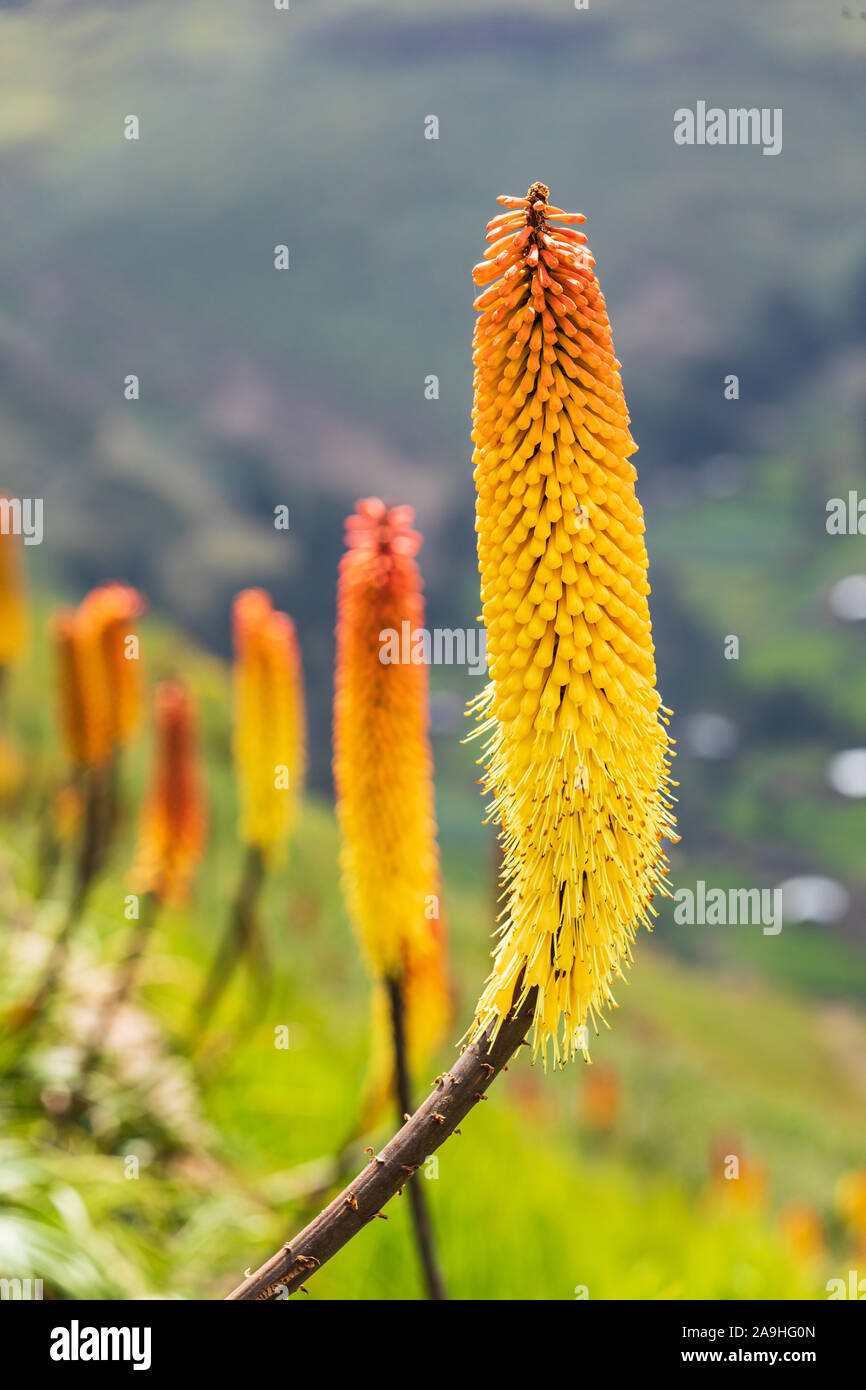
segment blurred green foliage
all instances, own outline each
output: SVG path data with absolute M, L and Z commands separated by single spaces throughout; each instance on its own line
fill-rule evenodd
M 229 748 L 229 685 L 222 665 L 148 619 L 142 648 L 151 680 L 182 670 L 199 695 L 211 817 L 210 845 L 190 909 L 161 915 L 126 1035 L 94 1076 L 94 1106 L 74 1125 L 56 1102 L 70 1083 L 91 982 L 123 956 L 123 911 L 148 739 L 139 740 L 125 768 L 125 832 L 81 926 L 62 998 L 20 1065 L 10 1073 L 4 1044 L 0 1104 L 6 1141 L 0 1157 L 0 1266 L 5 1276 L 43 1278 L 48 1297 L 219 1297 L 310 1214 L 318 1199 L 302 1196 L 340 1146 L 354 1119 L 367 1064 L 369 987 L 339 895 L 333 815 L 315 796 L 308 802 L 288 863 L 267 882 L 261 910 L 272 961 L 266 985 L 238 974 L 204 1047 L 192 1057 L 187 1043 L 194 1000 L 223 924 L 239 863 Z M 866 1029 L 846 1001 L 844 946 L 824 940 L 827 999 L 767 978 L 766 959 L 684 952 L 666 930 L 640 941 L 635 969 L 618 993 L 621 1006 L 592 1048 L 595 1065 L 616 1068 L 623 1097 L 610 1133 L 588 1124 L 581 1102 L 592 1071 L 580 1065 L 546 1076 L 520 1056 L 440 1153 L 438 1175 L 427 1183 L 452 1296 L 473 1299 L 573 1299 L 584 1285 L 590 1298 L 823 1298 L 825 1281 L 852 1256 L 834 1204 L 838 1176 L 860 1162 Z M 1 1009 L 21 997 L 60 915 L 68 862 L 39 904 L 32 899 L 40 784 L 59 765 L 51 727 L 50 678 L 41 612 L 33 656 L 10 684 L 10 728 L 28 757 L 28 782 L 3 819 L 0 876 L 4 919 Z M 491 847 L 476 804 L 473 835 L 463 833 L 473 770 L 471 747 L 446 741 L 439 787 L 448 913 L 457 999 L 453 1041 L 456 1045 L 483 976 L 494 913 Z M 420 1288 L 406 1212 L 396 1198 L 387 1213 L 310 1282 L 310 1298 L 418 1298 Z M 770 1176 L 767 1204 L 725 1203 L 708 1181 L 718 1145 L 763 1164 Z M 811 1203 L 826 1224 L 830 1251 L 822 1264 L 795 1259 L 778 1229 L 779 1210 L 792 1199 Z M 419 1095 L 453 1053 L 448 1045 L 417 1083 Z M 275 1028 L 289 1027 L 289 1050 L 274 1047 Z M 128 1176 L 129 1157 L 138 1158 L 138 1178 Z M 389 1132 L 387 1116 L 371 1143 Z

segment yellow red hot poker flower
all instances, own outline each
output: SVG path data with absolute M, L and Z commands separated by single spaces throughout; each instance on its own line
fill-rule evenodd
M 0 669 L 18 659 L 26 648 L 28 637 L 28 609 L 21 540 L 12 530 L 2 530 L 0 534 Z
M 489 224 L 490 247 L 473 277 L 484 290 L 476 302 L 474 427 L 478 552 L 490 682 L 475 704 L 485 741 L 485 781 L 501 831 L 507 894 L 502 937 L 476 1015 L 473 1036 L 500 1021 L 535 988 L 534 1048 L 559 1060 L 586 1046 L 586 1027 L 615 1002 L 611 987 L 628 963 L 637 927 L 651 924 L 653 896 L 664 882 L 663 837 L 675 838 L 670 804 L 668 714 L 657 695 L 642 510 L 636 498 L 633 442 L 606 310 L 583 235 L 573 227 L 586 219 L 550 206 L 548 189 L 539 182 L 522 198 L 499 198 L 507 210 Z
M 274 610 L 270 597 L 262 589 L 250 589 L 238 594 L 233 607 L 234 665 L 234 758 L 239 791 L 241 837 L 245 844 L 257 848 L 266 857 L 283 847 L 296 818 L 305 769 L 305 717 L 301 662 L 294 625 L 288 615 Z
M 101 663 L 106 691 L 109 739 L 113 748 L 124 746 L 140 728 L 143 708 L 143 678 L 136 626 L 146 607 L 144 597 L 131 586 L 123 583 L 111 582 L 92 590 L 79 605 L 78 621 L 83 631 L 91 634 Z
M 29 616 L 22 542 L 12 522 L 15 515 L 15 501 L 0 495 L 0 511 L 4 523 L 0 531 L 0 801 L 4 801 L 23 786 L 26 775 L 25 763 L 15 744 L 3 731 L 6 722 L 5 693 L 6 668 L 25 655 L 29 636 Z
M 131 640 L 137 641 L 135 623 L 145 609 L 142 596 L 128 585 L 111 583 L 92 590 L 75 610 L 63 609 L 55 615 L 52 627 L 58 665 L 61 725 L 68 756 L 76 767 L 97 768 L 104 766 L 114 752 L 136 732 L 140 721 L 142 698 L 141 662 Z
M 293 623 L 285 613 L 275 611 L 270 597 L 263 589 L 248 589 L 237 595 L 231 612 L 235 656 L 234 673 L 233 753 L 240 809 L 239 829 L 246 851 L 238 888 L 231 907 L 228 927 L 206 978 L 195 1009 L 191 1046 L 200 1038 L 243 952 L 256 962 L 260 979 L 266 978 L 264 941 L 256 918 L 256 903 L 266 868 L 282 853 L 297 816 L 305 769 L 305 714 L 300 653 Z
M 62 609 L 54 615 L 51 627 L 55 647 L 61 729 L 68 758 L 75 768 L 97 768 L 103 766 L 111 750 L 111 724 L 109 712 L 107 683 L 98 640 L 92 628 L 83 628 L 78 619 L 78 610 Z
M 431 922 L 439 919 L 439 871 L 435 832 L 432 758 L 428 732 L 428 685 L 426 661 L 413 659 L 424 615 L 420 576 L 414 559 L 422 539 L 412 528 L 414 513 L 407 507 L 388 508 L 376 498 L 360 501 L 346 523 L 347 550 L 341 561 L 338 588 L 337 654 L 334 717 L 334 769 L 341 836 L 341 861 L 349 908 L 377 982 L 373 1067 L 366 1111 L 376 1107 L 385 1075 L 392 1084 L 399 1115 L 412 1112 L 410 1060 L 429 1044 L 431 1031 L 442 1025 L 443 937 L 432 934 Z M 409 1183 L 409 1202 L 428 1297 L 438 1301 L 445 1296 L 422 1186 Z M 386 1070 L 381 1043 L 386 1001 L 390 1012 L 393 1065 Z
M 422 538 L 412 529 L 413 513 L 409 507 L 386 508 L 377 498 L 360 501 L 346 523 L 347 551 L 341 561 L 338 590 L 337 655 L 334 719 L 334 769 L 342 844 L 342 866 L 350 911 L 375 974 L 396 979 L 402 973 L 411 947 L 423 952 L 430 927 L 424 913 L 438 891 L 438 857 L 436 847 L 431 753 L 428 734 L 427 667 L 420 661 L 385 661 L 387 634 L 412 632 L 425 621 L 421 582 L 415 559 Z
M 74 771 L 74 780 L 52 797 L 53 830 L 60 840 L 67 839 L 71 831 L 81 829 L 74 890 L 65 922 L 53 945 L 39 987 L 21 1013 L 22 1027 L 39 1017 L 60 980 L 71 934 L 85 906 L 89 889 L 102 864 L 111 835 L 114 802 L 112 777 L 117 749 L 134 733 L 139 718 L 141 667 L 133 625 L 144 609 L 144 599 L 128 585 L 111 583 L 93 590 L 76 609 L 61 609 L 52 616 L 51 629 L 57 674 L 61 733 L 67 756 Z
M 179 682 L 167 681 L 158 686 L 155 698 L 155 747 L 152 782 L 143 805 L 138 850 L 132 876 L 134 891 L 153 894 L 160 903 L 174 905 L 184 903 L 204 848 L 207 831 L 207 814 L 197 748 L 197 716 L 192 696 Z

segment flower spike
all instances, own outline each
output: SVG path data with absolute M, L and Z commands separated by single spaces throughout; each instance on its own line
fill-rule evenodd
M 477 1008 L 472 1037 L 499 1023 L 536 987 L 534 1050 L 558 1061 L 586 1048 L 586 1027 L 614 1003 L 612 985 L 630 962 L 637 927 L 651 925 L 653 896 L 664 889 L 665 863 L 661 841 L 674 836 L 670 798 L 668 716 L 656 690 L 643 514 L 635 494 L 632 439 L 606 308 L 577 217 L 550 206 L 547 186 L 536 182 L 524 198 L 499 198 L 511 212 L 493 222 L 494 243 L 473 274 L 483 292 L 476 302 L 474 424 L 477 546 L 491 683 L 473 705 L 485 742 L 483 766 L 503 849 L 506 908 L 494 966 Z

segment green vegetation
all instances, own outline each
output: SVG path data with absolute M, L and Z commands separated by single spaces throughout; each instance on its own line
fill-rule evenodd
M 122 948 L 125 875 L 135 830 L 130 808 L 123 841 L 80 930 L 63 999 L 35 1045 L 0 1090 L 5 1133 L 0 1182 L 0 1263 L 9 1277 L 41 1277 L 58 1297 L 218 1297 L 305 1218 L 317 1200 L 300 1196 L 347 1133 L 365 1073 L 369 989 L 338 895 L 335 826 L 328 806 L 311 799 L 287 866 L 268 883 L 263 908 L 272 963 L 266 984 L 239 974 L 195 1063 L 186 1049 L 192 1003 L 222 924 L 238 863 L 228 745 L 228 681 L 221 664 L 194 651 L 172 631 L 149 623 L 143 648 L 151 677 L 186 670 L 201 699 L 212 828 L 208 855 L 191 909 L 162 916 L 143 974 L 143 990 L 123 1023 L 125 1043 L 95 1076 L 97 1103 L 81 1125 L 64 1121 L 62 1108 L 90 995 Z M 579 1065 L 545 1078 L 521 1056 L 439 1155 L 438 1178 L 428 1183 L 451 1293 L 463 1298 L 570 1299 L 585 1285 L 591 1298 L 816 1298 L 849 1247 L 834 1210 L 835 1181 L 859 1161 L 866 1029 L 839 999 L 816 1007 L 797 990 L 768 982 L 744 964 L 677 964 L 661 934 L 641 940 L 635 970 L 620 992 L 621 1008 L 593 1048 L 594 1063 L 618 1069 L 623 1103 L 611 1134 L 599 1133 L 581 1117 L 581 1094 L 592 1072 Z M 489 843 L 466 843 L 460 832 L 465 793 L 452 772 L 440 783 L 449 921 L 458 997 L 455 1043 L 481 983 L 492 916 Z M 31 897 L 35 848 L 35 777 L 3 825 L 3 1009 L 21 995 L 35 968 L 38 941 L 56 928 L 66 884 L 62 874 L 39 905 Z M 376 1222 L 310 1284 L 310 1298 L 417 1298 L 419 1285 L 406 1214 L 395 1199 L 386 1222 Z M 771 1193 L 767 1206 L 725 1205 L 708 1193 L 709 1149 L 727 1140 L 769 1168 Z M 42 645 L 12 684 L 11 724 L 46 761 L 52 741 Z M 827 1273 L 794 1260 L 776 1225 L 782 1203 L 806 1199 L 826 1218 L 832 1240 Z M 125 778 L 131 808 L 142 782 L 145 748 L 138 746 Z M 446 759 L 471 775 L 471 749 L 451 744 Z M 289 1026 L 289 1050 L 274 1047 L 275 1028 Z M 140 1176 L 126 1176 L 136 1155 Z

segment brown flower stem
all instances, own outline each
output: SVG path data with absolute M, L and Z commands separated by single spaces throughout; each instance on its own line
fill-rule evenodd
M 20 1035 L 32 1035 L 33 1030 L 45 1012 L 60 983 L 68 953 L 69 942 L 84 912 L 92 885 L 100 864 L 105 786 L 101 769 L 88 769 L 84 779 L 85 801 L 85 816 L 76 867 L 73 893 L 61 928 L 53 942 L 40 981 L 31 997 L 17 1012 L 17 1020 L 9 1032 Z
M 399 1131 L 354 1179 L 300 1234 L 284 1246 L 228 1295 L 227 1301 L 267 1301 L 296 1291 L 327 1261 L 379 1214 L 383 1205 L 400 1190 L 424 1162 L 452 1133 L 485 1093 L 490 1084 L 523 1041 L 531 1023 L 537 991 L 533 988 L 520 1008 L 503 1020 L 495 1037 L 491 1041 L 490 1030 L 464 1050 L 451 1071 L 438 1079 L 432 1093 Z
M 402 1123 L 412 1111 L 411 1091 L 405 1029 L 405 1003 L 403 985 L 400 979 L 389 977 L 385 983 L 389 1002 L 394 1060 L 394 1081 L 397 1104 L 398 1122 Z M 428 1205 L 420 1180 L 411 1180 L 408 1185 L 411 1214 L 427 1295 L 430 1300 L 443 1301 L 447 1299 L 443 1278 L 438 1267 Z
M 49 788 L 44 794 L 39 810 L 38 831 L 36 851 L 34 901 L 39 903 L 47 896 L 61 861 L 61 843 L 53 820 L 52 789 Z
M 120 757 L 115 748 L 105 770 L 105 785 L 102 832 L 100 850 L 100 863 L 107 857 L 113 847 L 120 825 L 121 812 Z
M 61 928 L 53 942 L 40 980 L 35 990 L 25 1002 L 14 1009 L 7 1023 L 7 1036 L 18 1038 L 18 1043 L 31 1041 L 59 984 L 67 954 L 69 941 L 80 917 L 82 903 L 78 901 L 70 905 Z
M 264 860 L 258 846 L 248 846 L 238 889 L 233 903 L 229 922 L 197 1003 L 190 1048 L 203 1033 L 244 949 L 254 953 L 260 949 L 255 913 L 257 901 L 264 877 Z
M 127 950 L 119 970 L 115 984 L 103 1001 L 89 1041 L 84 1050 L 79 1072 L 79 1092 L 99 1060 L 117 1014 L 132 992 L 143 955 L 157 916 L 158 900 L 154 894 L 145 894 L 141 901 L 141 913 L 129 937 Z
M 85 809 L 84 826 L 76 871 L 76 894 L 85 897 L 102 863 L 105 826 L 105 816 L 107 792 L 107 773 L 105 768 L 89 768 L 84 776 L 85 792 Z
M 350 1141 L 336 1150 L 335 1154 L 320 1160 L 307 1186 L 293 1195 L 292 1199 L 298 1202 L 297 1220 L 309 1221 L 315 1216 L 324 1200 L 344 1183 L 357 1163 L 361 1149 L 360 1143 Z

